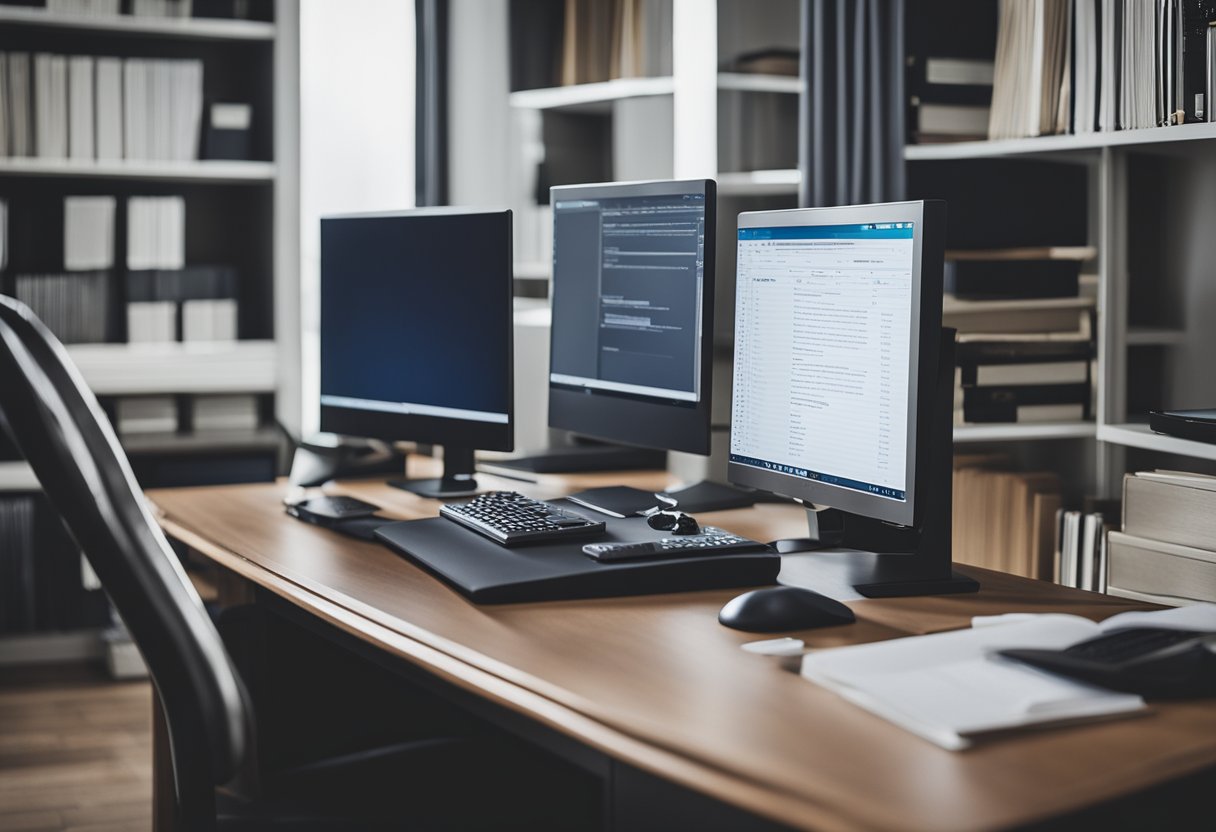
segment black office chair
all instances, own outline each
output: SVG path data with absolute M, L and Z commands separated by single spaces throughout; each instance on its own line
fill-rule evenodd
M 314 761 L 275 781 L 269 796 L 234 797 L 216 788 L 230 783 L 253 752 L 256 736 L 250 698 L 218 632 L 148 508 L 110 424 L 60 343 L 24 304 L 0 294 L 0 413 L 49 498 L 86 554 L 143 655 L 166 719 L 175 784 L 177 829 L 208 830 L 223 827 L 294 829 L 540 828 L 556 825 L 529 811 L 534 793 L 512 773 L 539 770 L 522 764 L 518 750 L 497 740 L 430 737 L 335 760 Z M 391 792 L 370 800 L 369 786 Z

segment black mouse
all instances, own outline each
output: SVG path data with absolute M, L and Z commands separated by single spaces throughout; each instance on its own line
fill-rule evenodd
M 752 632 L 776 632 L 806 629 L 851 623 L 856 620 L 852 611 L 842 603 L 811 590 L 795 587 L 779 586 L 750 591 L 731 600 L 720 611 L 718 619 L 720 623 L 730 628 Z

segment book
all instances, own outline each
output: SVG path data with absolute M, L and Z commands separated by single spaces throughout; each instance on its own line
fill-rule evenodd
M 1112 692 L 1047 674 L 992 654 L 1003 649 L 1062 649 L 1122 626 L 1148 626 L 1147 621 L 1169 622 L 1160 618 L 1116 616 L 1100 624 L 1078 616 L 1049 614 L 962 630 L 810 652 L 802 661 L 802 676 L 908 731 L 949 750 L 961 750 L 986 737 L 1018 729 L 1127 715 L 1146 708 L 1142 697 Z
M 95 64 L 95 142 L 96 158 L 103 160 L 117 160 L 123 158 L 123 102 L 122 95 L 123 75 L 122 60 L 112 57 L 97 57 Z
M 176 399 L 171 396 L 120 397 L 116 404 L 116 429 L 119 435 L 175 432 L 178 428 L 178 416 Z
M 1108 533 L 1107 552 L 1108 566 L 1107 589 L 1109 594 L 1173 606 L 1197 602 L 1216 602 L 1216 551 L 1206 548 L 1183 546 L 1112 530 Z
M 15 157 L 27 157 L 35 154 L 33 98 L 31 83 L 30 55 L 26 53 L 8 53 L 7 60 L 8 99 L 10 118 L 9 155 Z
M 68 155 L 68 112 L 67 59 L 63 56 L 44 53 L 34 55 L 34 96 L 36 156 L 46 159 L 66 159 Z
M 127 302 L 127 342 L 132 343 L 163 343 L 177 341 L 177 327 L 178 303 L 171 301 L 134 301 Z
M 127 268 L 131 270 L 164 269 L 183 269 L 185 258 L 185 199 L 179 196 L 162 197 L 130 197 L 127 203 Z
M 930 137 L 938 136 L 962 139 L 976 139 L 984 137 L 990 114 L 990 108 L 982 105 L 951 104 L 922 102 L 917 110 L 917 123 L 916 130 L 918 139 L 922 141 Z
M 15 297 L 28 305 L 50 330 L 64 343 L 100 343 L 110 340 L 110 275 L 105 270 L 62 274 L 19 274 L 14 277 Z
M 1208 486 L 1208 479 L 1197 475 L 1158 470 L 1143 477 L 1141 471 L 1124 476 L 1123 498 L 1124 512 L 1122 531 L 1132 536 L 1199 548 L 1211 548 L 1216 537 L 1216 491 Z
M 92 160 L 96 155 L 95 145 L 94 66 L 93 58 L 86 56 L 72 56 L 68 59 L 68 132 L 69 158 L 81 160 Z
M 194 397 L 192 416 L 193 430 L 198 431 L 251 431 L 256 429 L 260 422 L 259 410 L 257 397 L 252 395 L 208 395 Z

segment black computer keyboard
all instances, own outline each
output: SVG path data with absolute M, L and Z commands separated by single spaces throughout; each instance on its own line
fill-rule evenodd
M 1194 631 L 1160 628 L 1133 628 L 1115 631 L 1077 644 L 1061 652 L 1067 655 L 1091 661 L 1109 664 L 1119 664 L 1151 654 L 1170 646 L 1194 639 L 1204 634 Z
M 734 553 L 770 551 L 766 545 L 725 531 L 716 527 L 706 526 L 697 534 L 668 537 L 655 541 L 631 543 L 591 543 L 582 547 L 584 553 L 601 562 L 611 562 L 651 558 L 666 558 L 693 557 L 730 552 Z
M 509 491 L 498 491 L 485 494 L 465 503 L 442 505 L 440 515 L 506 546 L 557 541 L 603 533 L 606 523 L 588 519 L 577 513 Z

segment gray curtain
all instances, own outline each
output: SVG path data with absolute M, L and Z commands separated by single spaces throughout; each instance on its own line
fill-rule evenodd
M 801 74 L 804 85 L 800 108 L 800 203 L 804 208 L 900 200 L 904 198 L 904 161 L 906 99 L 904 77 L 905 0 L 802 0 L 802 43 Z
M 448 49 L 447 40 L 448 18 L 447 0 L 415 0 L 416 30 L 416 113 L 415 174 L 416 206 L 437 206 L 446 204 L 448 187 L 447 118 L 447 71 Z

